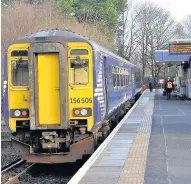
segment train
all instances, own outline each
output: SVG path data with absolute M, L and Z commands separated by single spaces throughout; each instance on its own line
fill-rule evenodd
M 67 30 L 51 29 L 30 34 L 14 41 L 7 46 L 4 56 L 3 110 L 5 123 L 12 135 L 11 143 L 16 153 L 22 156 L 27 162 L 40 163 L 62 163 L 73 162 L 93 153 L 100 141 L 105 139 L 111 131 L 125 114 L 142 93 L 141 70 L 133 64 L 85 37 L 72 31 Z

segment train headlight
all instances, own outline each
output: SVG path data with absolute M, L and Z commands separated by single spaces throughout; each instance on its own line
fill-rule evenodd
M 29 116 L 29 109 L 10 109 L 10 117 L 13 118 L 28 118 Z
M 14 113 L 15 116 L 18 117 L 22 114 L 21 113 L 19 110 L 16 110 Z
M 82 109 L 81 111 L 81 115 L 86 116 L 88 112 L 86 109 Z
M 92 115 L 92 109 L 90 108 L 74 108 L 73 111 L 73 115 L 76 117 L 88 117 Z

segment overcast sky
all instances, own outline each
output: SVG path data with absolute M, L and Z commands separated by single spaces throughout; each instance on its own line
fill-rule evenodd
M 133 0 L 134 3 L 144 2 L 143 3 L 146 1 L 147 2 L 152 2 L 163 8 L 167 10 L 171 13 L 173 17 L 177 19 L 177 21 L 181 21 L 183 19 L 188 15 L 191 15 L 191 0 Z

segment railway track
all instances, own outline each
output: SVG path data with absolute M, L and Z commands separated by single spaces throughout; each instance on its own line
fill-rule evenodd
M 26 184 L 24 183 L 31 184 L 35 183 L 38 184 L 54 184 L 52 183 L 61 184 L 66 184 L 70 179 L 77 171 L 83 164 L 81 162 L 77 164 L 79 166 L 76 166 L 76 163 L 70 164 L 53 164 L 48 165 L 44 164 L 30 164 L 21 159 L 19 159 L 7 165 L 2 168 L 1 169 L 1 178 L 2 184 Z
M 17 159 L 17 160 L 7 165 L 2 168 L 1 169 L 1 174 L 2 174 L 10 170 L 15 167 L 24 162 L 25 161 L 21 159 Z
M 13 162 L 7 165 L 2 168 L 1 169 L 1 178 L 2 184 L 14 184 L 18 183 L 19 177 L 20 177 L 25 173 L 32 167 L 35 165 L 33 164 L 29 164 L 25 162 L 25 161 L 21 159 L 18 159 Z

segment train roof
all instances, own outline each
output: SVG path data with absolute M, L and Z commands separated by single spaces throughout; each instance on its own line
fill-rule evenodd
M 39 41 L 44 39 L 44 40 L 48 38 L 48 40 L 62 41 L 67 42 L 88 42 L 94 49 L 104 53 L 104 54 L 109 55 L 126 63 L 127 63 L 132 66 L 136 66 L 125 59 L 117 55 L 110 51 L 109 51 L 95 42 L 81 35 L 76 33 L 69 30 L 62 30 L 56 29 L 52 29 L 50 30 L 43 30 L 39 32 L 33 33 L 29 34 L 31 35 L 26 35 L 23 37 L 12 42 L 11 44 L 16 43 L 23 43 Z

